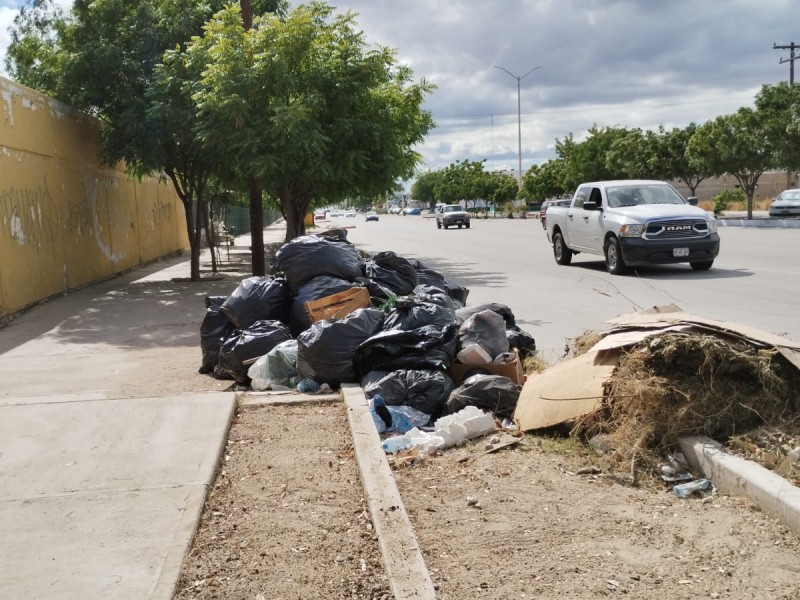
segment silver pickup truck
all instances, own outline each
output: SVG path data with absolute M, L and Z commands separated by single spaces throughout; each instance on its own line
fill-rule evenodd
M 463 209 L 459 204 L 452 204 L 450 205 L 439 205 L 436 209 L 436 216 L 437 228 L 442 228 L 446 229 L 451 226 L 456 225 L 460 228 L 463 226 L 470 229 L 470 214 Z
M 708 270 L 718 255 L 720 242 L 715 218 L 696 206 L 696 199 L 685 200 L 669 183 L 653 180 L 616 180 L 581 184 L 568 207 L 551 206 L 546 210 L 547 239 L 552 243 L 555 261 L 561 265 L 569 265 L 573 255 L 582 252 L 604 256 L 607 270 L 612 274 L 622 274 L 631 266 L 688 262 L 694 270 Z

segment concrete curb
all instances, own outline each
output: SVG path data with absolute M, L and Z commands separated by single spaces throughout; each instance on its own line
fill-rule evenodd
M 679 440 L 680 447 L 691 466 L 704 474 L 706 478 L 711 479 L 716 488 L 724 493 L 748 498 L 765 513 L 777 519 L 800 535 L 800 489 L 784 478 L 762 467 L 756 463 L 727 453 L 720 444 L 707 437 L 687 437 Z
M 370 511 L 376 531 L 391 589 L 395 600 L 432 600 L 436 598 L 435 590 L 386 457 L 380 445 L 380 439 L 361 387 L 355 384 L 343 384 L 342 389 L 354 444 L 354 449 Z
M 800 228 L 800 219 L 793 220 L 785 219 L 754 219 L 750 220 L 746 219 L 722 218 L 717 220 L 718 226 L 723 227 L 774 228 Z

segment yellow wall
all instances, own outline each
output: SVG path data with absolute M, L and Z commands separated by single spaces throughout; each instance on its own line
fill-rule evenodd
M 171 184 L 160 183 L 154 178 L 138 181 L 127 176 L 122 165 L 112 168 L 102 168 L 99 158 L 100 146 L 99 129 L 95 121 L 61 103 L 0 77 L 0 321 L 26 307 L 48 297 L 97 281 L 188 247 L 184 209 Z

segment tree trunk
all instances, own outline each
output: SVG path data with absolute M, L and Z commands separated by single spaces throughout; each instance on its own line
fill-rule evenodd
M 288 242 L 297 237 L 305 235 L 305 217 L 311 200 L 307 198 L 299 198 L 291 194 L 291 192 L 285 192 L 280 202 L 284 208 L 284 212 L 286 220 L 286 234 L 285 241 Z
M 263 208 L 262 191 L 254 177 L 249 176 L 248 181 L 249 203 L 249 211 L 251 230 L 251 255 L 252 274 L 256 276 L 266 276 L 266 266 L 263 233 L 264 226 L 263 219 Z
M 240 0 L 240 5 L 244 30 L 247 31 L 252 28 L 253 20 L 252 4 L 250 0 Z
M 206 240 L 211 253 L 212 272 L 215 273 L 218 271 L 217 256 L 215 251 L 218 243 L 217 236 L 209 212 L 209 202 L 202 202 L 203 212 L 204 229 L 206 234 Z
M 196 203 L 194 226 L 194 238 L 191 247 L 191 281 L 201 281 L 200 266 L 201 240 L 204 220 L 203 211 L 199 198 Z

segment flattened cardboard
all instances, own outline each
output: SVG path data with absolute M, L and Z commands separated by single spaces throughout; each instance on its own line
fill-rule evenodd
M 475 369 L 479 369 L 493 375 L 499 375 L 507 377 L 513 381 L 516 385 L 523 385 L 524 381 L 524 374 L 518 352 L 514 348 L 515 357 L 513 361 L 506 363 L 490 363 L 478 365 L 467 365 L 459 363 L 453 363 L 448 372 L 449 375 L 453 380 L 456 386 L 460 386 L 463 382 L 465 374 L 469 371 Z
M 558 364 L 539 374 L 529 376 L 521 392 L 514 415 L 514 419 L 523 431 L 549 427 L 592 412 L 601 406 L 604 393 L 604 384 L 612 374 L 618 363 L 619 353 L 606 351 L 601 353 L 589 352 Z
M 682 311 L 678 306 L 671 304 L 663 306 L 658 306 L 642 311 L 618 316 L 605 322 L 618 326 L 639 328 L 650 327 L 657 327 L 664 324 L 692 324 L 704 326 L 726 333 L 744 338 L 757 345 L 789 348 L 800 351 L 800 344 L 788 338 L 778 336 L 756 328 L 731 322 L 714 320 L 696 316 Z

